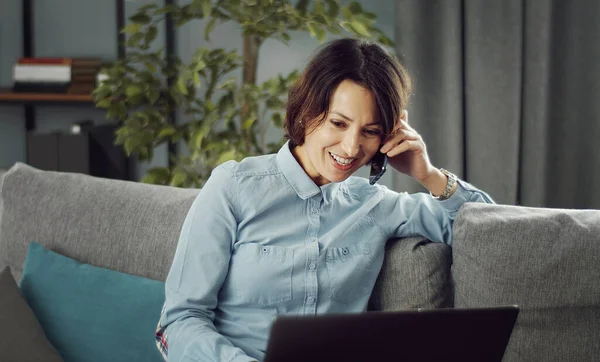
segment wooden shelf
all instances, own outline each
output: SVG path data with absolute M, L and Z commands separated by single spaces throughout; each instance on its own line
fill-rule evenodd
M 83 94 L 50 93 L 35 93 L 13 92 L 9 89 L 0 89 L 0 103 L 93 103 L 94 99 L 91 95 Z

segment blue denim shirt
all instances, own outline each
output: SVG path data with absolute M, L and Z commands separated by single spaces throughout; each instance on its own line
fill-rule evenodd
M 411 194 L 394 192 L 381 185 L 370 186 L 365 178 L 352 177 L 341 183 L 332 183 L 319 187 L 305 173 L 286 144 L 277 154 L 248 158 L 239 163 L 231 161 L 216 168 L 190 209 L 183 225 L 173 263 L 166 282 L 166 301 L 159 324 L 158 335 L 169 361 L 251 361 L 263 359 L 272 321 L 278 315 L 312 315 L 330 313 L 355 313 L 365 311 L 370 295 L 383 262 L 385 242 L 390 238 L 422 235 L 432 241 L 452 243 L 452 220 L 464 202 L 493 202 L 487 194 L 462 181 L 454 195 L 446 200 L 440 201 L 425 193 Z

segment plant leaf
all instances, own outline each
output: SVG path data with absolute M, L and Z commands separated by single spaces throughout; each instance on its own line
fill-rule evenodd
M 317 29 L 317 34 L 316 36 L 317 40 L 321 43 L 325 40 L 326 36 L 326 31 L 324 29 L 320 28 Z
M 111 99 L 107 97 L 97 102 L 96 105 L 97 108 L 109 108 L 111 105 Z
M 177 88 L 180 93 L 186 95 L 188 94 L 187 84 L 186 83 L 186 79 L 182 76 L 180 76 L 177 81 Z
M 158 90 L 152 87 L 147 91 L 146 95 L 148 100 L 149 100 L 150 104 L 155 104 L 158 100 L 160 96 L 160 94 Z
M 317 37 L 317 28 L 312 22 L 308 22 L 306 25 L 309 30 L 311 36 L 313 37 Z
M 128 156 L 131 156 L 135 146 L 135 140 L 132 138 L 130 137 L 126 139 L 124 143 L 124 147 L 125 151 Z
M 357 33 L 359 35 L 366 37 L 370 37 L 371 35 L 368 30 L 366 26 L 362 23 L 357 21 L 353 21 L 349 23 L 349 25 L 353 31 Z
M 198 87 L 201 85 L 201 79 L 199 73 L 195 72 L 193 74 L 193 81 L 195 86 Z
M 327 15 L 333 18 L 337 17 L 339 13 L 340 8 L 338 2 L 334 0 L 326 0 L 326 3 L 327 1 L 329 7 L 328 8 Z
M 167 183 L 170 178 L 170 170 L 166 167 L 154 167 L 148 170 L 147 169 L 147 174 L 142 178 L 141 182 L 151 184 L 163 184 Z
M 300 11 L 304 12 L 307 10 L 308 6 L 309 0 L 299 0 L 296 4 L 295 8 Z
M 256 118 L 248 118 L 243 122 L 242 129 L 247 130 L 249 130 L 256 121 Z
M 314 10 L 316 14 L 323 14 L 325 13 L 325 9 L 322 2 L 319 0 L 315 0 Z
M 205 40 L 209 42 L 209 38 L 210 34 L 214 29 L 216 25 L 216 18 L 211 18 L 206 25 L 205 30 Z
M 138 23 L 131 23 L 127 25 L 121 30 L 122 33 L 129 34 L 129 35 L 137 33 L 141 30 L 142 26 L 142 24 Z
M 352 1 L 349 6 L 349 10 L 354 14 L 358 14 L 363 13 L 363 10 L 361 4 L 355 1 Z
M 216 165 L 219 165 L 227 161 L 234 159 L 236 154 L 236 150 L 235 149 L 231 149 L 221 154 L 216 162 Z
M 151 44 L 156 38 L 158 33 L 158 30 L 156 26 L 152 26 L 148 28 L 148 31 L 145 36 L 144 40 L 146 44 L 147 45 Z
M 176 168 L 173 173 L 170 183 L 170 186 L 173 186 L 178 187 L 184 184 L 187 178 L 187 173 L 183 170 L 179 168 Z
M 346 6 L 345 5 L 342 9 L 342 14 L 344 19 L 351 20 L 353 18 L 353 14 L 351 10 Z
M 149 16 L 142 12 L 139 13 L 134 15 L 129 18 L 132 22 L 143 24 L 146 24 L 150 22 L 151 20 L 151 18 Z
M 133 97 L 142 94 L 143 90 L 142 89 L 139 85 L 133 84 L 126 87 L 125 93 L 127 97 Z
M 157 137 L 160 138 L 167 138 L 175 134 L 176 132 L 176 131 L 175 127 L 171 126 L 168 126 L 164 128 L 159 132 Z
M 205 61 L 201 60 L 198 60 L 194 66 L 194 71 L 197 72 L 198 72 L 202 70 L 206 67 L 206 65 Z
M 199 130 L 195 133 L 193 138 L 192 145 L 195 149 L 201 149 L 203 141 L 205 137 L 210 131 L 210 124 L 206 122 L 207 123 L 203 123 Z
M 149 71 L 153 73 L 157 72 L 158 69 L 157 68 L 155 64 L 149 61 L 144 62 L 144 64 Z
M 213 8 L 210 0 L 204 0 L 203 2 L 203 6 L 202 6 L 204 17 L 210 17 Z

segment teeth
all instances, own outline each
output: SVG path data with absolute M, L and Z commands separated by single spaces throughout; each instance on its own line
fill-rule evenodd
M 353 159 L 348 159 L 342 158 L 330 152 L 330 154 L 334 159 L 336 162 L 342 165 L 347 165 L 353 162 L 355 160 Z

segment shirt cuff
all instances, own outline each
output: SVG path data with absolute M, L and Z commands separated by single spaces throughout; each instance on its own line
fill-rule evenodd
M 474 191 L 470 185 L 462 180 L 457 179 L 458 186 L 455 192 L 447 199 L 439 201 L 442 207 L 449 211 L 453 212 L 458 210 L 464 203 L 469 201 L 470 197 Z

